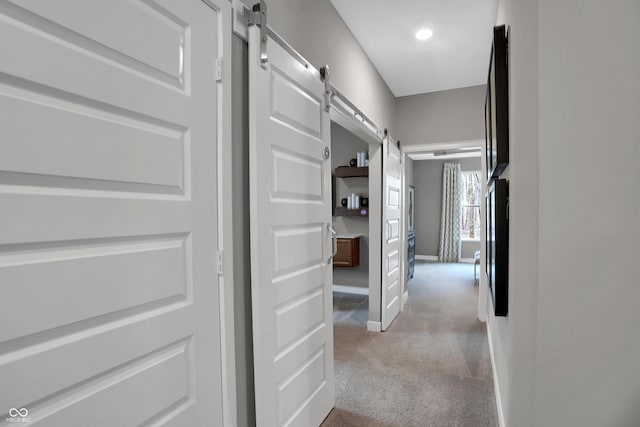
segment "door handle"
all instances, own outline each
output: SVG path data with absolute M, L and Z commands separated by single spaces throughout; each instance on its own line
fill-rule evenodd
M 327 228 L 330 234 L 331 234 L 332 246 L 332 253 L 328 259 L 327 260 L 327 264 L 331 264 L 332 260 L 336 254 L 337 252 L 337 233 L 330 223 L 327 223 Z

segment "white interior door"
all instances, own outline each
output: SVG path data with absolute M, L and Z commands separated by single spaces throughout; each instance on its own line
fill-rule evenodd
M 401 173 L 400 150 L 392 139 L 387 137 L 384 142 L 383 149 L 383 228 L 382 273 L 382 330 L 386 330 L 399 313 L 401 300 L 400 265 L 402 258 L 400 233 L 401 227 Z
M 221 14 L 229 11 L 228 1 L 118 0 L 8 0 L 0 2 L 0 291 L 3 304 L 0 313 L 0 420 L 25 415 L 42 426 L 222 426 L 221 346 L 216 263 L 217 236 L 216 155 L 219 126 L 220 83 L 215 81 L 216 57 L 221 55 Z
M 331 160 L 323 154 L 330 145 L 330 118 L 324 107 L 324 86 L 317 74 L 307 69 L 270 38 L 267 43 L 268 61 L 265 69 L 260 65 L 260 36 L 258 27 L 252 26 L 249 30 L 250 121 L 251 256 L 256 407 L 258 426 L 298 426 L 309 427 L 319 425 L 334 405 L 332 300 L 331 184 Z

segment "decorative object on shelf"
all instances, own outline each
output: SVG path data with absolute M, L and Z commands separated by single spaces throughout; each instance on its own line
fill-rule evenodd
M 494 178 L 499 178 L 501 174 L 509 163 L 509 129 L 508 56 L 508 35 L 505 25 L 494 27 L 494 34 L 492 47 L 485 103 L 485 139 L 487 172 L 488 170 L 487 182 Z
M 348 209 L 360 209 L 360 195 L 355 193 L 352 193 L 349 197 L 348 199 L 347 206 Z
M 369 160 L 368 159 L 368 155 L 369 157 L 368 151 L 362 151 L 357 153 L 356 162 L 356 166 L 359 167 L 368 167 Z
M 357 165 L 357 160 L 356 158 L 352 158 L 349 163 L 349 166 L 354 167 L 358 166 Z
M 355 217 L 368 218 L 368 197 L 364 197 L 359 194 L 352 193 L 347 197 L 339 199 L 335 197 L 333 205 L 333 216 L 350 216 Z M 336 178 L 346 178 L 369 177 L 369 167 L 338 166 L 334 171 L 333 175 L 332 192 L 336 195 Z

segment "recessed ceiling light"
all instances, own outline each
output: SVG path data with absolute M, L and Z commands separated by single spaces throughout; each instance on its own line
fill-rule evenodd
M 428 39 L 432 37 L 433 33 L 432 30 L 428 29 L 425 28 L 418 31 L 415 36 L 416 38 L 417 39 L 423 41 Z

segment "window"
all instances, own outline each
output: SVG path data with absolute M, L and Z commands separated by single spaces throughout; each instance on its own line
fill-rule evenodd
M 481 220 L 480 212 L 481 206 L 481 193 L 482 189 L 481 180 L 481 171 L 475 171 L 473 172 L 462 172 L 462 201 L 461 205 L 462 209 L 461 222 L 461 238 L 464 240 L 480 240 Z

